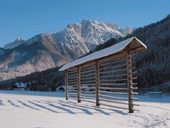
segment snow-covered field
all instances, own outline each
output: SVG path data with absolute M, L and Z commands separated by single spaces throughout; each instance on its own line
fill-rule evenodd
M 141 105 L 136 107 L 139 111 L 129 115 L 128 111 L 111 108 L 103 107 L 105 106 L 96 107 L 95 104 L 86 102 L 78 103 L 76 101 L 72 100 L 67 101 L 65 100 L 63 92 L 40 92 L 6 91 L 0 91 L 0 128 L 129 128 L 170 128 L 170 96 L 165 96 L 156 98 L 147 96 L 138 96 L 141 100 L 137 103 Z

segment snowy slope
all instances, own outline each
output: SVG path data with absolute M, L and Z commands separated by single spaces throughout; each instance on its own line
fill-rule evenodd
M 77 103 L 76 100 L 72 100 L 66 101 L 64 97 L 62 92 L 38 92 L 38 94 L 35 92 L 22 92 L 0 91 L 0 113 L 1 127 L 4 128 L 57 128 L 55 127 L 62 128 L 170 128 L 170 96 L 166 96 L 154 98 L 147 96 L 139 96 L 141 100 L 138 104 L 141 106 L 135 107 L 140 111 L 130 114 L 126 111 L 102 106 L 96 108 L 95 104 L 85 102 Z M 54 97 L 49 97 L 48 95 L 52 96 Z

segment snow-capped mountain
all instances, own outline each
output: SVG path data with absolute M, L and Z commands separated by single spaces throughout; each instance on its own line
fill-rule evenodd
M 120 28 L 116 25 L 109 23 L 100 23 L 97 21 L 83 20 L 79 23 L 69 24 L 65 29 L 59 32 L 53 33 L 42 33 L 35 36 L 27 40 L 23 40 L 22 38 L 19 38 L 15 41 L 6 45 L 5 45 L 4 49 L 0 49 L 0 80 L 3 80 L 13 78 L 17 76 L 23 76 L 33 72 L 45 70 L 56 66 L 60 66 L 87 53 L 96 46 L 103 43 L 111 38 L 118 38 L 122 37 L 126 35 L 130 32 L 129 30 Z

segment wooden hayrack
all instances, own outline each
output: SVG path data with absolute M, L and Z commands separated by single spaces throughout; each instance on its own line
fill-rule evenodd
M 136 90 L 137 90 L 136 84 L 137 73 L 135 70 L 135 66 L 133 57 L 135 53 L 145 50 L 147 47 L 139 40 L 135 37 L 133 37 L 114 45 L 110 47 L 93 53 L 84 57 L 78 59 L 74 61 L 63 66 L 59 71 L 65 71 L 65 83 L 66 87 L 65 89 L 66 99 L 71 98 L 77 99 L 78 102 L 85 101 L 91 102 L 95 102 L 96 106 L 103 105 L 111 106 L 111 107 L 123 109 L 128 109 L 130 114 L 134 112 L 134 100 L 138 100 L 133 96 L 137 94 Z

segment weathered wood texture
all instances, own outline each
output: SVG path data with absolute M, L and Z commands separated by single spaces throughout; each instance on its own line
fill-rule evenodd
M 132 68 L 132 56 L 131 58 L 132 55 L 128 52 L 127 67 L 128 81 L 128 101 L 129 113 L 133 113 L 134 112 L 133 103 L 133 76 L 132 71 L 133 73 Z
M 80 85 L 81 87 L 81 82 L 80 71 L 80 67 L 78 65 L 77 70 L 77 75 L 78 89 L 78 103 L 82 102 L 81 101 L 80 98 L 80 94 L 81 90 L 80 92 L 81 88 Z
M 65 74 L 65 95 L 67 101 L 68 99 L 68 73 L 66 69 Z
M 87 101 L 96 103 L 96 106 L 103 105 L 111 106 L 115 108 L 125 109 L 129 110 L 130 113 L 134 112 L 134 110 L 133 105 L 134 107 L 133 99 L 134 101 L 133 95 L 134 95 L 138 94 L 132 90 L 136 90 L 138 88 L 132 86 L 136 84 L 137 83 L 133 83 L 133 80 L 136 79 L 136 76 L 132 74 L 136 74 L 136 73 L 133 67 L 132 60 L 132 55 L 128 52 L 124 52 L 114 55 L 110 56 L 99 59 L 100 60 L 95 60 L 85 64 L 74 67 L 68 70 L 67 69 L 66 76 L 66 87 L 67 85 L 66 92 L 66 99 L 68 99 L 68 96 L 75 99 L 77 94 L 77 101 L 79 102 L 83 101 Z

